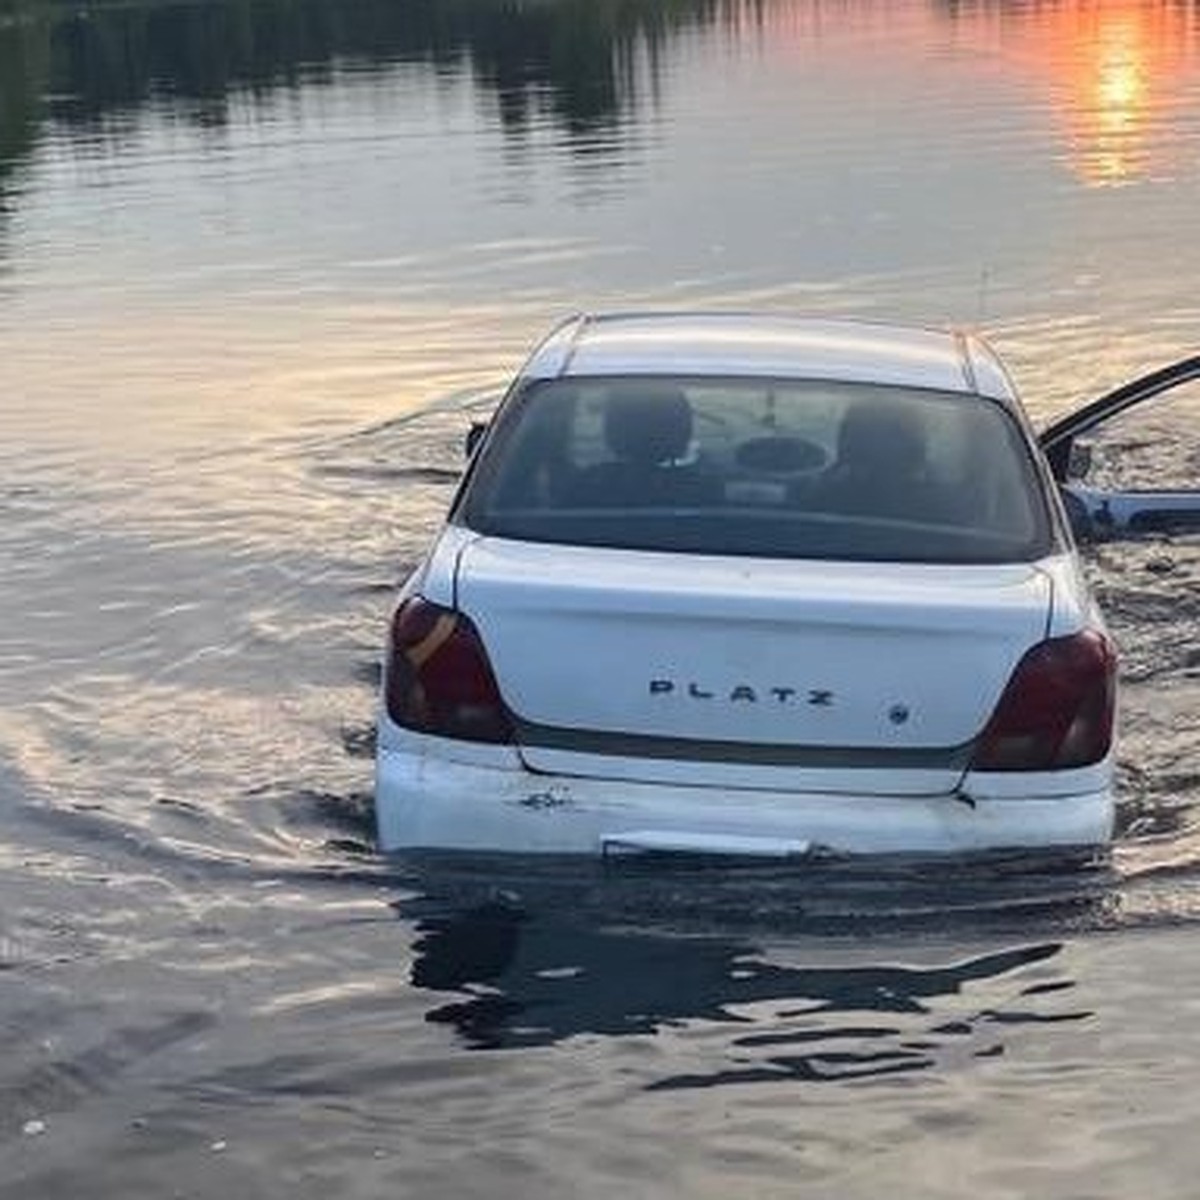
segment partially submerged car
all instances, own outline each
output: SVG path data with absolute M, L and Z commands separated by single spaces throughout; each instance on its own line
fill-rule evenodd
M 1071 528 L 1151 526 L 1198 515 L 1192 495 L 1109 495 L 1070 484 L 1080 436 L 1111 414 L 1200 373 L 1194 358 L 1109 396 L 1035 437 L 1003 367 L 984 341 L 964 333 L 761 315 L 666 314 L 576 317 L 555 329 L 527 360 L 477 444 L 443 530 L 401 593 L 389 630 L 378 737 L 376 811 L 380 847 L 595 853 L 666 851 L 745 855 L 967 851 L 1023 847 L 1095 847 L 1112 831 L 1116 654 L 1081 571 Z

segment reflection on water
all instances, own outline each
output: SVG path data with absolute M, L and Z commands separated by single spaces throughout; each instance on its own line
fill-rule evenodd
M 801 868 L 661 865 L 623 869 L 483 856 L 428 856 L 408 863 L 421 877 L 424 895 L 397 903 L 397 912 L 419 930 L 410 982 L 424 991 L 459 994 L 432 1006 L 425 1020 L 454 1027 L 469 1047 L 484 1049 L 547 1045 L 582 1035 L 624 1037 L 694 1022 L 730 1025 L 729 1061 L 713 1072 L 664 1077 L 654 1087 L 677 1088 L 786 1078 L 841 1079 L 928 1069 L 946 1060 L 1002 1053 L 1004 1026 L 1083 1019 L 1088 1013 L 1026 998 L 1065 991 L 1072 983 L 1044 966 L 1003 1003 L 993 983 L 1012 973 L 1024 984 L 1026 968 L 1052 960 L 1061 947 L 1052 934 L 1104 923 L 1112 916 L 1114 879 L 1109 872 L 1017 856 L 959 864 L 897 861 Z M 986 928 L 1021 931 L 1016 946 L 947 960 L 936 940 L 924 945 L 935 965 L 805 963 L 799 946 L 818 947 L 823 939 L 906 937 L 913 944 Z M 781 958 L 762 949 L 773 937 L 789 950 Z M 971 1003 L 972 987 L 985 983 L 986 1002 Z
M 48 46 L 46 24 L 42 21 L 17 20 L 0 5 L 0 236 L 3 232 L 3 217 L 10 203 L 11 178 L 17 166 L 30 152 L 37 138 L 47 76 Z
M 1064 142 L 1062 155 L 1078 178 L 1088 185 L 1114 185 L 1170 173 L 1184 161 L 1191 134 L 1187 104 L 1195 94 L 1195 69 L 1200 51 L 1200 19 L 1196 5 L 1162 0 L 1059 0 L 1045 4 L 1012 3 L 1007 0 L 967 0 L 946 5 L 960 39 L 981 54 L 980 71 L 986 74 L 994 65 L 991 55 L 1014 63 L 1016 76 L 1028 78 L 1035 96 L 1047 95 Z
M 494 100 L 500 121 L 518 133 L 544 105 L 584 147 L 636 99 L 635 58 L 654 64 L 663 39 L 694 23 L 710 23 L 738 0 L 659 0 L 655 3 L 592 4 L 577 0 L 527 6 L 506 0 L 358 0 L 348 5 L 319 0 L 261 0 L 249 5 L 220 0 L 193 0 L 169 5 L 120 5 L 57 9 L 44 20 L 52 25 L 49 69 L 20 71 L 17 53 L 11 46 L 0 60 L 30 93 L 49 86 L 55 118 L 73 123 L 95 123 L 145 104 L 168 102 L 199 123 L 219 124 L 228 118 L 230 99 L 247 90 L 253 94 L 332 82 L 344 72 L 395 64 L 419 64 L 447 78 L 469 74 Z
M 469 78 L 486 97 L 501 128 L 522 139 L 534 123 L 552 119 L 573 148 L 589 156 L 611 144 L 624 122 L 659 95 L 669 44 L 691 29 L 716 29 L 735 43 L 759 40 L 804 59 L 821 52 L 855 26 L 897 38 L 897 62 L 939 23 L 952 30 L 952 44 L 974 47 L 985 73 L 995 68 L 988 56 L 1010 56 L 1043 78 L 1061 115 L 1075 168 L 1091 183 L 1133 179 L 1170 152 L 1157 128 L 1169 126 L 1180 73 L 1195 63 L 1198 23 L 1195 4 L 1153 0 L 1063 0 L 1039 6 L 1011 0 L 930 1 L 929 7 L 904 10 L 867 0 L 830 11 L 823 0 L 662 0 L 597 4 L 576 0 L 530 5 L 503 0 L 357 0 L 351 5 L 318 0 L 259 0 L 251 5 L 209 0 L 159 5 L 47 6 L 34 0 L 0 12 L 0 179 L 31 148 L 44 109 L 54 121 L 121 134 L 136 108 L 166 105 L 203 126 L 226 123 L 233 99 L 332 83 L 353 72 L 412 63 L 445 79 Z
M 961 1002 L 973 983 L 992 981 L 1055 957 L 1061 946 L 1051 943 L 1025 945 L 931 967 L 895 965 L 797 966 L 765 959 L 754 941 L 665 935 L 592 926 L 554 914 L 493 902 L 445 916 L 423 919 L 410 982 L 420 989 L 466 993 L 463 998 L 433 1006 L 426 1020 L 455 1027 L 470 1047 L 488 1049 L 543 1045 L 582 1035 L 629 1036 L 695 1020 L 753 1027 L 753 1032 L 733 1032 L 727 1049 L 734 1060 L 709 1073 L 667 1076 L 652 1085 L 661 1090 L 790 1079 L 835 1080 L 930 1069 L 948 1055 L 983 1057 L 1003 1053 L 1003 1026 L 1027 1023 L 1083 1020 L 1089 1013 L 1032 999 L 1070 989 L 1071 981 L 1043 971 L 1034 986 L 1013 988 L 1012 1003 L 996 1007 L 994 988 L 987 1003 L 975 1007 Z
M 1188 72 L 1195 68 L 1200 50 L 1200 20 L 1195 7 L 1161 0 L 1068 0 L 1041 8 L 1036 23 L 1007 22 L 1013 51 L 1045 78 L 1065 129 L 1071 166 L 1086 183 L 1100 185 L 1128 183 L 1176 168 L 1182 149 L 1175 128 Z

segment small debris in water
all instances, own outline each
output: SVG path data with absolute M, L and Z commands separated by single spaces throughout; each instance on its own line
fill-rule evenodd
M 213 1152 L 219 1152 L 224 1151 L 227 1147 L 227 1141 L 223 1140 L 217 1140 L 211 1143 L 210 1148 Z
M 1177 565 L 1175 560 L 1165 555 L 1160 555 L 1149 558 L 1143 568 L 1148 572 L 1157 575 L 1163 575 L 1173 572 Z
M 28 1136 L 38 1136 L 45 1133 L 47 1129 L 47 1125 L 45 1121 L 40 1119 L 30 1119 L 25 1122 L 22 1128 L 23 1135 Z

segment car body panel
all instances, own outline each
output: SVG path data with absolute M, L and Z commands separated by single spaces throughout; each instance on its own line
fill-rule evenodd
M 566 375 L 606 375 L 639 374 L 776 376 L 859 381 L 980 395 L 1012 401 L 1012 386 L 995 356 L 981 340 L 962 333 L 870 323 L 725 313 L 654 314 L 634 313 L 576 317 L 560 326 L 532 355 L 520 374 L 526 380 L 556 378 Z
M 418 593 L 433 602 L 452 608 L 456 602 L 456 586 L 459 559 L 463 551 L 478 535 L 460 526 L 447 525 L 433 544 L 421 563 L 406 579 L 401 596 Z
M 1117 491 L 1068 484 L 1064 489 L 1079 508 L 1081 516 L 1076 518 L 1076 533 L 1084 540 L 1100 539 L 1109 540 L 1127 535 L 1183 533 L 1200 530 L 1200 493 L 1178 489 L 1158 491 L 1152 489 Z
M 1052 598 L 1050 617 L 1045 636 L 1049 638 L 1063 637 L 1083 629 L 1106 630 L 1103 614 L 1089 587 L 1078 554 L 1072 553 L 1057 555 L 1043 560 L 1039 565 L 1050 581 Z
M 522 759 L 533 770 L 594 774 L 597 758 L 625 759 L 605 766 L 623 778 L 702 783 L 723 766 L 747 785 L 861 791 L 857 768 L 870 767 L 882 778 L 868 787 L 917 794 L 951 791 L 961 776 L 969 743 L 980 732 L 1022 652 L 1045 635 L 1051 607 L 1049 577 L 1033 563 L 967 567 L 740 559 L 518 543 L 482 537 L 464 550 L 459 563 L 458 604 L 480 629 L 509 707 L 522 725 L 519 735 Z

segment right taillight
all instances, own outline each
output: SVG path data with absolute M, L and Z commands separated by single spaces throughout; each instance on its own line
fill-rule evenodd
M 400 605 L 393 619 L 386 670 L 385 699 L 389 717 L 398 725 L 415 731 L 468 741 L 499 743 L 513 740 L 512 720 L 500 694 L 484 645 L 473 623 L 463 614 L 414 596 Z
M 1115 699 L 1116 657 L 1110 640 L 1096 631 L 1084 631 L 1073 635 L 1047 640 L 1031 648 L 1020 660 L 978 742 L 971 765 L 974 770 L 999 771 L 1053 770 L 1086 766 L 1104 759 L 1112 743 Z

